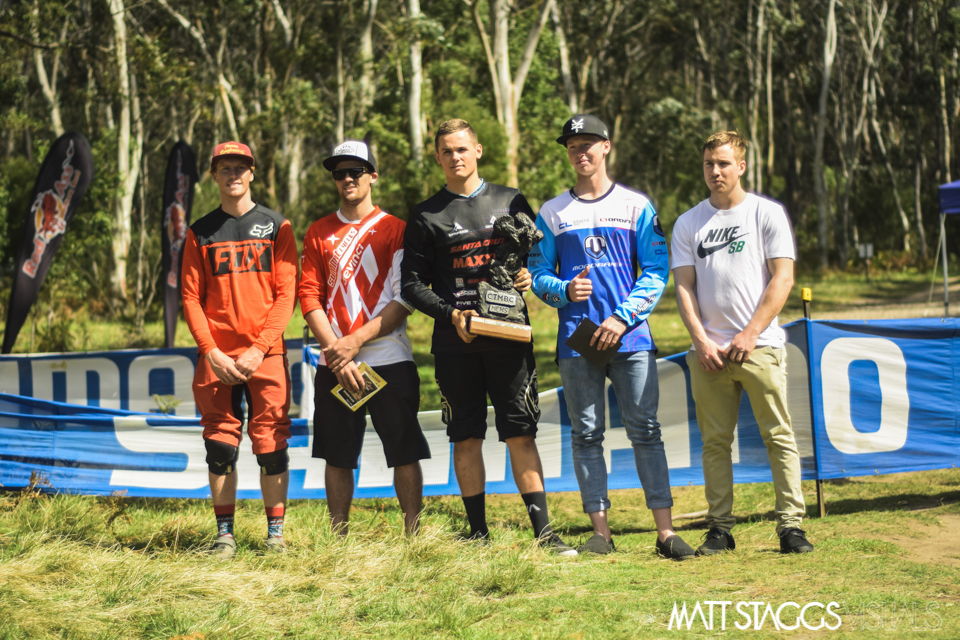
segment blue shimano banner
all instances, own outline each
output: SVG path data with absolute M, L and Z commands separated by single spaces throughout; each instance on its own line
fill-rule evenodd
M 904 320 L 811 322 L 810 349 L 812 355 L 812 388 L 819 477 L 824 479 L 945 468 L 960 464 L 960 378 L 957 373 L 960 360 L 960 319 L 912 319 Z
M 156 414 L 161 409 L 155 396 L 172 396 L 181 402 L 174 410 L 174 415 L 194 417 L 197 413 L 192 391 L 192 383 L 197 360 L 197 348 L 177 348 L 173 349 L 127 350 L 121 351 L 0 356 L 0 393 L 70 404 Z M 299 415 L 299 404 L 302 393 L 302 340 L 287 340 L 288 360 L 293 386 L 293 415 Z
M 119 491 L 131 496 L 208 497 L 205 451 L 191 391 L 196 351 L 187 349 L 0 357 L 0 409 L 0 484 L 7 488 L 27 486 L 33 474 L 40 474 L 49 490 L 106 495 Z M 957 322 L 903 320 L 884 322 L 798 322 L 787 326 L 788 400 L 806 480 L 949 467 L 960 462 L 960 435 L 958 431 Z M 659 419 L 673 486 L 702 485 L 701 446 L 684 354 L 658 360 L 660 391 Z M 570 444 L 571 431 L 562 388 L 542 393 L 538 442 L 548 491 L 577 491 Z M 613 389 L 608 386 L 603 414 L 608 426 L 604 444 L 610 489 L 640 487 L 633 455 Z M 296 419 L 290 444 L 290 498 L 324 498 L 324 462 L 312 457 L 312 425 L 308 419 Z M 767 455 L 747 398 L 743 397 L 732 450 L 736 483 L 771 481 Z M 451 452 L 439 411 L 419 414 L 433 457 L 423 463 L 425 495 L 458 494 Z M 357 497 L 392 497 L 392 476 L 376 433 L 369 428 L 356 477 Z M 494 437 L 492 409 L 488 411 L 489 435 L 483 447 L 489 493 L 515 492 L 507 448 Z M 294 386 L 294 413 L 312 417 L 312 389 L 299 383 L 310 376 L 299 340 L 287 342 Z M 241 445 L 239 498 L 259 498 L 259 470 L 248 443 Z M 174 415 L 160 415 L 153 394 L 173 396 L 181 402 Z

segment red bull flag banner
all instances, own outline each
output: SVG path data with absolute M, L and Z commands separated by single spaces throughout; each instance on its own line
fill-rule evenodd
M 167 348 L 172 348 L 174 344 L 175 331 L 181 303 L 181 277 L 182 249 L 189 225 L 195 185 L 198 180 L 195 156 L 193 151 L 187 143 L 181 140 L 175 144 L 169 157 L 164 186 L 162 228 L 163 289 L 164 294 L 165 343 Z
M 93 177 L 94 168 L 92 154 L 87 140 L 79 133 L 67 132 L 55 141 L 43 162 L 34 187 L 18 258 L 8 311 L 2 353 L 7 354 L 11 352 L 19 332 L 34 303 L 69 223 Z

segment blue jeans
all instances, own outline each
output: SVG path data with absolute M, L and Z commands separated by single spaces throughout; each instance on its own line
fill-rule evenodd
M 605 424 L 605 379 L 609 378 L 616 394 L 623 424 L 634 451 L 635 463 L 645 495 L 647 508 L 654 509 L 672 507 L 673 503 L 669 480 L 669 472 L 659 424 L 656 419 L 659 397 L 659 389 L 656 361 L 651 352 L 642 351 L 631 353 L 618 353 L 603 370 L 581 357 L 559 359 L 559 365 L 567 408 L 572 424 L 572 448 L 574 465 L 585 513 L 608 510 L 611 506 L 607 492 L 607 471 L 603 451 Z

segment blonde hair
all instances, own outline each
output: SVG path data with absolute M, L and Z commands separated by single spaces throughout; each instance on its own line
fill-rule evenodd
M 707 150 L 713 150 L 726 145 L 730 145 L 738 162 L 746 161 L 747 141 L 736 131 L 719 131 L 712 134 L 704 143 L 701 148 L 701 155 Z
M 478 138 L 474 130 L 468 122 L 462 119 L 450 119 L 440 124 L 437 130 L 435 138 L 435 150 L 439 151 L 439 138 L 446 135 L 463 131 L 467 131 L 471 140 L 474 144 L 478 144 Z

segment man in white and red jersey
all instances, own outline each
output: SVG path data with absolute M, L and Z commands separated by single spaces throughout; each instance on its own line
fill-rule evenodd
M 209 170 L 220 191 L 222 205 L 190 226 L 183 252 L 182 291 L 185 319 L 200 349 L 193 389 L 204 432 L 210 487 L 219 530 L 213 553 L 222 557 L 232 557 L 236 551 L 233 529 L 237 483 L 236 464 L 244 419 L 241 402 L 245 396 L 248 409 L 247 432 L 261 469 L 260 483 L 268 522 L 267 550 L 283 550 L 283 520 L 289 479 L 287 441 L 290 436 L 290 382 L 283 334 L 296 304 L 297 270 L 296 246 L 290 224 L 281 215 L 253 201 L 250 190 L 255 161 L 248 146 L 233 141 L 216 146 Z
M 420 380 L 406 333 L 406 319 L 412 310 L 400 296 L 400 266 L 403 256 L 404 222 L 372 205 L 371 186 L 377 181 L 376 162 L 366 143 L 346 140 L 322 165 L 331 171 L 341 198 L 341 209 L 311 224 L 304 241 L 299 294 L 303 316 L 322 347 L 322 362 L 316 373 L 313 457 L 325 459 L 325 487 L 333 530 L 346 536 L 354 486 L 354 471 L 358 466 L 365 430 L 367 408 L 382 443 L 388 466 L 394 468 L 394 480 L 407 534 L 416 533 L 422 506 L 422 472 L 419 460 L 431 458 L 429 448 L 418 421 Z M 354 412 L 329 393 L 338 383 L 356 393 L 365 386 L 357 364 L 364 362 L 388 383 Z

